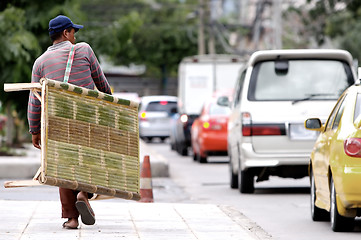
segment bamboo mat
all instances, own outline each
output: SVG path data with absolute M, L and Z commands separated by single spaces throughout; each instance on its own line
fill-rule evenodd
M 119 99 L 110 95 L 69 84 L 47 79 L 42 79 L 42 133 L 45 133 L 43 142 L 42 171 L 40 177 L 40 181 L 45 184 L 90 192 L 105 195 L 135 200 L 139 200 L 139 140 L 138 117 L 138 104 L 129 100 Z

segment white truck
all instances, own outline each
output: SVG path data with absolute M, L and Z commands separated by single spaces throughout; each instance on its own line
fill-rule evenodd
M 191 144 L 190 129 L 195 118 L 199 115 L 205 100 L 211 97 L 216 93 L 225 93 L 229 94 L 233 91 L 240 69 L 245 63 L 242 57 L 235 55 L 198 55 L 184 58 L 179 65 L 178 74 L 178 108 L 179 116 L 174 120 L 170 140 L 171 145 L 180 155 L 187 155 L 188 151 L 188 148 Z

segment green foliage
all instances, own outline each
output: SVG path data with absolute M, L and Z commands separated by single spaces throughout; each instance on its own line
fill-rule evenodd
M 314 37 L 320 46 L 324 43 L 326 38 L 331 39 L 335 47 L 347 50 L 360 62 L 361 60 L 361 51 L 360 53 L 361 46 L 360 42 L 361 34 L 360 36 L 361 24 L 361 1 L 351 0 L 327 0 L 323 1 L 313 0 L 308 0 L 306 9 L 310 9 L 304 17 L 304 23 L 307 29 Z
M 156 77 L 162 76 L 163 80 L 170 74 L 175 75 L 178 64 L 184 56 L 197 54 L 197 43 L 189 37 L 196 34 L 196 20 L 187 20 L 187 15 L 197 9 L 198 0 L 160 0 L 156 1 L 140 0 L 54 0 L 50 1 L 38 0 L 8 0 L 0 2 L 0 43 L 2 47 L 0 54 L 0 104 L 4 110 L 8 104 L 12 105 L 11 109 L 15 109 L 19 116 L 25 119 L 27 105 L 28 93 L 23 91 L 8 93 L 4 93 L 3 89 L 4 83 L 31 82 L 31 72 L 34 60 L 52 44 L 48 34 L 48 26 L 49 20 L 60 14 L 66 15 L 71 18 L 74 23 L 81 24 L 86 27 L 76 34 L 77 42 L 86 41 L 92 46 L 96 54 L 107 55 L 117 64 L 127 64 L 132 63 L 145 64 L 147 68 L 147 74 Z
M 0 35 L 1 33 L 0 43 L 2 46 L 2 50 L 0 53 L 0 66 L 1 70 L 0 81 L 0 100 L 4 105 L 11 104 L 15 106 L 17 112 L 23 117 L 26 113 L 28 93 L 22 92 L 3 93 L 3 83 L 31 82 L 32 65 L 35 60 L 51 43 L 48 33 L 48 23 L 50 19 L 59 14 L 65 14 L 72 18 L 73 15 L 75 20 L 80 19 L 74 16 L 82 16 L 78 10 L 79 4 L 76 3 L 79 1 L 70 1 L 58 0 L 50 1 L 34 0 L 30 1 L 24 0 L 14 0 L 10 1 L 0 2 Z
M 165 72 L 171 73 L 176 71 L 178 64 L 183 57 L 196 54 L 197 50 L 197 44 L 189 39 L 189 32 L 195 29 L 195 23 L 187 20 L 187 14 L 193 11 L 196 6 L 186 1 L 182 3 L 176 0 L 165 0 L 149 2 L 150 1 L 105 1 L 101 4 L 107 7 L 107 12 L 114 12 L 114 14 L 98 15 L 99 8 L 89 8 L 100 2 L 97 0 L 92 0 L 83 4 L 83 8 L 92 13 L 91 25 L 94 26 L 86 35 L 85 39 L 100 53 L 110 56 L 113 62 L 126 65 L 130 63 L 147 64 L 147 75 L 158 76 Z
M 0 53 L 0 66 L 1 70 L 0 81 L 0 99 L 4 105 L 9 103 L 13 103 L 20 114 L 24 114 L 25 113 L 27 98 L 28 94 L 23 92 L 5 93 L 3 91 L 4 83 L 29 82 L 30 80 L 33 58 L 36 55 L 40 53 L 40 48 L 36 37 L 26 29 L 26 19 L 24 10 L 13 7 L 9 7 L 0 13 L 0 36 L 1 34 L 0 43 L 3 49 Z

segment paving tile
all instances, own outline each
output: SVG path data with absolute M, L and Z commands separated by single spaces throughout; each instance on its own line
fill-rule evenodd
M 31 239 L 38 240 L 61 239 L 72 240 L 95 239 L 106 240 L 111 239 L 144 240 L 216 240 L 255 240 L 252 234 L 226 214 L 217 205 L 158 203 L 143 203 L 118 201 L 94 201 L 91 204 L 96 214 L 96 221 L 95 225 L 90 226 L 80 223 L 79 229 L 73 230 L 62 229 L 61 225 L 66 220 L 60 218 L 61 212 L 59 201 L 5 201 L 0 201 L 0 212 L 4 224 L 0 224 L 0 239 L 10 240 L 14 239 L 19 240 L 24 240 Z

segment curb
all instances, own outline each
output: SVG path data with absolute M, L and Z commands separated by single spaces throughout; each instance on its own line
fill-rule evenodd
M 148 155 L 150 159 L 151 169 L 151 174 L 153 178 L 162 177 L 169 177 L 169 171 L 168 160 L 166 159 L 151 148 L 147 146 L 147 145 L 144 141 L 140 139 L 140 154 L 141 164 L 140 169 L 142 169 L 142 159 L 144 159 L 144 156 Z
M 28 179 L 33 177 L 39 168 L 41 164 L 40 150 L 34 148 L 31 144 L 27 144 L 24 153 L 27 156 L 0 156 L 0 179 Z M 141 169 L 143 161 L 145 155 L 150 155 L 151 173 L 153 178 L 162 177 L 169 177 L 169 173 L 168 160 L 163 157 L 149 147 L 147 145 L 143 140 L 140 140 L 140 151 L 139 155 L 140 159 L 140 169 Z
M 254 222 L 244 215 L 239 211 L 233 207 L 226 205 L 218 205 L 219 209 L 220 209 L 230 218 L 236 223 L 249 233 L 254 239 L 261 240 L 269 240 L 273 239 L 271 235 Z

